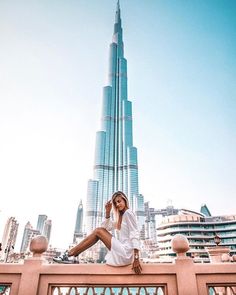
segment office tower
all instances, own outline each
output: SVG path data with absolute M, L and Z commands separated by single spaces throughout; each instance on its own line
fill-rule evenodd
M 144 201 L 143 196 L 139 193 L 138 172 L 137 149 L 133 144 L 132 102 L 128 100 L 127 81 L 127 61 L 124 56 L 123 34 L 122 29 L 119 0 L 117 6 L 115 19 L 114 32 L 110 46 L 109 64 L 108 85 L 103 88 L 103 100 L 101 124 L 101 131 L 96 132 L 96 142 L 95 153 L 94 172 L 93 179 L 88 180 L 86 218 L 87 233 L 100 224 L 104 214 L 104 205 L 114 192 L 119 190 L 124 192 L 128 197 L 131 209 L 137 214 L 140 229 L 144 230 Z
M 47 219 L 47 215 L 38 215 L 37 228 L 36 228 L 40 233 L 41 235 L 43 232 L 45 222 Z
M 76 243 L 77 239 L 83 237 L 83 207 L 82 200 L 80 200 L 80 201 L 77 212 L 76 219 L 75 229 L 74 232 L 73 243 Z
M 44 225 L 42 235 L 44 235 L 47 239 L 49 243 L 50 240 L 51 231 L 52 225 L 52 221 L 50 220 L 46 220 L 44 223 Z
M 18 230 L 19 225 L 14 217 L 10 217 L 7 221 L 4 230 L 2 240 L 2 244 L 1 259 L 2 260 L 5 262 L 9 261 L 8 260 L 8 258 L 13 252 L 15 246 Z
M 38 230 L 33 229 L 32 224 L 31 226 L 30 222 L 26 222 L 28 223 L 25 226 L 25 227 L 22 240 L 20 251 L 21 253 L 25 253 L 25 252 L 29 251 L 29 246 L 31 241 L 33 237 L 40 234 L 40 231 Z

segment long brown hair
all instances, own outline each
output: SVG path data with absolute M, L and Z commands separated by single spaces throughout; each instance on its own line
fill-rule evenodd
M 121 227 L 122 219 L 122 215 L 124 215 L 120 213 L 116 207 L 114 202 L 116 197 L 120 196 L 125 202 L 125 206 L 127 210 L 129 207 L 129 202 L 127 197 L 123 192 L 119 191 L 115 192 L 112 196 L 112 199 L 111 197 L 114 212 L 116 221 L 117 223 L 117 229 L 120 229 Z

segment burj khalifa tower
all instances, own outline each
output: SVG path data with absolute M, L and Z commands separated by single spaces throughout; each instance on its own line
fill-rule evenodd
M 139 192 L 138 172 L 137 149 L 133 144 L 133 131 L 132 102 L 128 100 L 128 94 L 127 65 L 127 61 L 124 56 L 124 52 L 123 33 L 121 20 L 120 5 L 118 0 L 116 10 L 114 30 L 110 46 L 109 55 L 108 85 L 103 88 L 103 97 L 101 123 L 101 129 L 96 134 L 96 141 L 93 179 L 88 180 L 86 218 L 86 229 L 87 233 L 99 226 L 104 215 L 104 205 L 115 191 L 122 191 L 127 195 L 131 208 L 136 214 L 141 232 L 144 227 L 144 198 Z

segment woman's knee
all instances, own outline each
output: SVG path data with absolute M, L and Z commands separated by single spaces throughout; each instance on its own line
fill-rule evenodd
M 102 227 L 99 227 L 95 229 L 94 232 L 97 236 L 100 236 L 106 232 L 108 231 Z

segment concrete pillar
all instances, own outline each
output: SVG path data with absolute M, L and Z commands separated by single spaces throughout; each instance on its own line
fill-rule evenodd
M 177 258 L 175 259 L 176 269 L 177 284 L 178 292 L 179 295 L 199 295 L 198 292 L 196 277 L 194 269 L 194 263 L 192 259 L 186 256 L 186 253 L 189 249 L 189 243 L 187 239 L 184 235 L 178 234 L 176 235 L 175 235 L 171 242 L 172 248 L 173 251 L 177 254 Z
M 209 247 L 208 246 L 207 251 L 209 255 L 210 261 L 212 263 L 217 263 L 228 262 L 230 259 L 229 255 L 230 251 L 230 249 L 229 247 L 221 246 L 216 246 L 214 247 Z
M 43 258 L 42 257 L 42 253 L 46 251 L 48 246 L 48 242 L 46 238 L 46 237 L 40 235 L 33 238 L 30 245 L 30 251 L 33 252 L 33 257 L 26 259 L 24 263 L 25 265 L 24 270 L 21 277 L 18 295 L 37 295 L 38 293 L 39 279 L 41 266 L 45 262 Z

